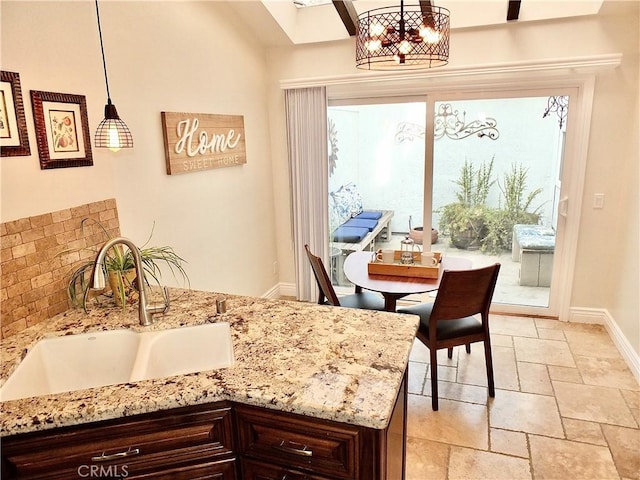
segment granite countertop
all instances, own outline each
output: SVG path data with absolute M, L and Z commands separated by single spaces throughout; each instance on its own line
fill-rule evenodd
M 154 325 L 145 328 L 138 324 L 137 304 L 126 308 L 92 308 L 87 315 L 81 310 L 70 310 L 1 341 L 0 385 L 4 382 L 37 341 L 47 337 L 126 328 L 138 331 L 156 330 L 200 324 L 210 317 L 230 323 L 235 361 L 233 366 L 217 370 L 2 402 L 1 435 L 5 436 L 224 400 L 269 408 L 378 429 L 386 429 L 402 379 L 418 324 L 418 316 L 331 307 L 299 302 L 238 296 L 192 290 L 170 289 L 172 303 L 168 314 L 156 316 Z M 220 298 L 227 298 L 227 312 L 216 316 L 216 301 Z

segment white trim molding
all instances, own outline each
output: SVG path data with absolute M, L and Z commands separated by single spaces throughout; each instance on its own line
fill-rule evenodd
M 640 354 L 636 352 L 630 342 L 624 335 L 611 315 L 606 309 L 585 308 L 571 307 L 569 322 L 596 324 L 604 325 L 613 342 L 630 369 L 636 379 L 640 384 Z
M 261 295 L 261 298 L 276 299 L 278 299 L 281 295 L 280 288 L 280 284 L 276 284 L 268 290 L 268 291 Z
M 470 76 L 502 76 L 516 74 L 530 74 L 534 72 L 561 74 L 593 74 L 603 70 L 614 69 L 620 65 L 622 58 L 622 53 L 615 53 L 580 57 L 496 63 L 457 67 L 447 66 L 438 69 L 408 72 L 379 73 L 381 72 L 349 74 L 311 78 L 291 79 L 280 80 L 281 89 L 300 88 L 306 88 L 316 86 L 323 86 L 330 87 L 334 86 L 397 81 L 403 82 L 422 81 L 426 79 L 444 79 L 449 81 Z
M 280 282 L 271 288 L 261 296 L 262 298 L 277 299 L 281 297 L 296 297 L 296 285 L 293 283 L 288 283 Z

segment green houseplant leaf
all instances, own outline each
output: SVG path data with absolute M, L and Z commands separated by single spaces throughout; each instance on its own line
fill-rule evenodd
M 185 260 L 177 254 L 171 246 L 147 246 L 153 235 L 155 223 L 145 244 L 139 249 L 145 275 L 146 286 L 150 286 L 152 282 L 159 285 L 162 274 L 161 266 L 167 266 L 176 280 L 180 278 L 189 285 L 189 278 L 184 268 Z M 73 306 L 87 310 L 87 303 L 91 295 L 91 277 L 98 248 L 68 248 L 58 253 L 58 256 L 81 251 L 84 257 L 90 256 L 73 267 L 67 286 L 67 294 Z M 130 281 L 127 272 L 134 268 L 134 262 L 132 252 L 121 245 L 116 245 L 107 252 L 102 267 L 106 278 L 111 273 L 115 280 L 117 287 L 113 293 L 114 298 L 119 296 L 117 303 L 124 307 L 127 303 L 127 289 L 133 288 L 137 290 L 137 281 Z M 113 237 L 100 222 L 90 218 L 84 218 L 81 222 L 83 234 L 88 223 L 92 223 L 97 226 L 105 242 Z M 97 302 L 101 301 L 100 296 L 94 296 Z

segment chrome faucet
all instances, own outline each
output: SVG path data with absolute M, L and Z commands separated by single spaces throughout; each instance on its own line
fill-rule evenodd
M 122 244 L 128 247 L 132 254 L 136 272 L 139 295 L 138 315 L 140 325 L 147 326 L 153 324 L 153 315 L 159 313 L 165 313 L 169 308 L 169 296 L 166 287 L 164 289 L 164 304 L 148 305 L 146 290 L 145 286 L 146 282 L 143 265 L 139 250 L 135 244 L 129 239 L 122 237 L 118 237 L 109 240 L 103 245 L 99 251 L 94 264 L 92 289 L 105 289 L 105 278 L 102 266 L 107 251 L 114 246 L 118 244 Z

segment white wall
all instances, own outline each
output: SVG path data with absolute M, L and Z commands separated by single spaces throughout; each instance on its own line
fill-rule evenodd
M 260 296 L 277 284 L 274 212 L 264 54 L 238 24 L 236 15 L 220 2 L 100 2 L 100 10 L 111 94 L 119 113 L 134 134 L 134 149 L 115 153 L 93 149 L 94 163 L 92 167 L 40 170 L 29 96 L 29 89 L 86 95 L 92 136 L 101 118 L 106 100 L 94 2 L 12 2 L 3 0 L 1 5 L 2 37 L 2 69 L 19 73 L 21 78 L 32 156 L 0 159 L 2 222 L 113 197 L 117 200 L 122 233 L 142 245 L 156 222 L 152 245 L 171 245 L 188 261 L 187 270 L 194 288 Z M 246 137 L 247 165 L 171 176 L 166 175 L 160 111 L 231 114 L 244 115 Z M 167 285 L 177 284 L 170 275 L 163 277 Z
M 598 75 L 596 83 L 580 232 L 570 306 L 608 310 L 636 353 L 640 352 L 639 292 L 638 183 L 638 97 L 639 3 L 606 1 L 599 15 L 547 22 L 513 23 L 504 26 L 454 31 L 451 35 L 450 67 L 461 67 L 512 62 L 549 60 L 623 52 L 622 64 L 618 69 Z M 272 80 L 283 79 L 289 80 L 355 74 L 353 40 L 292 48 L 273 48 L 269 53 Z M 283 140 L 282 93 L 274 90 L 270 97 L 271 123 L 274 127 L 273 144 L 274 172 L 276 183 L 283 185 L 286 174 L 286 145 Z M 279 254 L 282 266 L 281 281 L 295 281 L 292 261 L 283 262 L 286 253 L 283 246 L 290 242 L 289 209 L 288 199 L 276 197 Z M 605 193 L 606 203 L 604 210 L 591 209 L 594 193 Z M 606 262 L 598 260 L 603 252 L 606 256 Z

